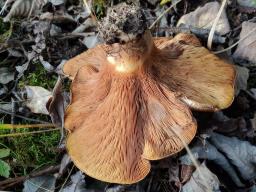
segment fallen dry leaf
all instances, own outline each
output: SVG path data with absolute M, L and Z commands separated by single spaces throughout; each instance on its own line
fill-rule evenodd
M 47 2 L 47 0 L 16 0 L 12 6 L 12 7 L 8 14 L 4 19 L 4 22 L 8 22 L 13 17 L 17 17 L 21 16 L 22 17 L 26 17 L 34 14 L 42 8 Z
M 190 179 L 192 175 L 194 170 L 195 170 L 195 167 L 193 165 L 189 165 L 183 164 L 181 167 L 181 171 L 180 175 L 181 179 L 181 183 L 185 183 Z
M 237 65 L 235 65 L 236 73 L 236 77 L 235 90 L 235 94 L 238 95 L 241 90 L 246 90 L 247 88 L 247 82 L 249 78 L 249 71 L 246 67 L 242 67 Z
M 181 192 L 204 192 L 208 191 L 217 192 L 219 191 L 219 185 L 220 183 L 216 175 L 211 172 L 206 166 L 203 162 L 199 167 L 200 171 L 199 173 L 198 169 L 195 171 L 190 179 L 182 188 Z
M 239 178 L 235 170 L 228 160 L 222 153 L 218 151 L 216 147 L 207 141 L 206 141 L 204 146 L 202 143 L 197 143 L 191 148 L 191 152 L 193 156 L 197 159 L 201 159 L 211 161 L 213 162 L 220 167 L 227 173 L 228 173 L 230 177 L 237 186 L 241 187 L 245 186 L 244 185 Z M 179 158 L 182 164 L 189 165 L 193 165 L 193 163 L 190 157 L 191 156 L 187 154 L 185 155 L 184 155 Z
M 52 97 L 49 98 L 46 104 L 46 107 L 51 117 L 52 122 L 57 126 L 62 127 L 63 129 L 64 123 L 64 115 L 65 111 L 64 102 L 65 102 L 64 98 L 62 94 L 62 80 L 60 76 L 59 76 L 52 93 Z
M 237 3 L 241 6 L 247 7 L 256 8 L 256 1 L 254 0 L 237 0 Z
M 1 68 L 0 69 L 0 84 L 5 84 L 9 83 L 9 82 L 14 80 L 14 72 L 12 72 L 7 68 L 9 67 L 3 67 Z
M 253 63 L 256 63 L 256 31 L 256 23 L 248 22 L 247 21 L 242 23 L 242 30 L 240 34 L 240 39 L 244 39 L 241 41 L 240 41 L 236 50 L 233 55 L 234 58 L 243 59 L 247 60 Z M 251 33 L 254 29 L 255 33 Z M 250 33 L 252 34 L 248 35 Z
M 31 112 L 35 113 L 39 113 L 48 115 L 49 114 L 46 108 L 46 104 L 52 95 L 52 93 L 44 88 L 43 87 L 35 86 L 25 86 L 25 89 L 27 94 L 27 98 L 25 102 L 25 104 L 31 111 Z
M 45 176 L 40 176 L 32 178 L 27 179 L 24 183 L 24 185 L 23 192 L 32 192 L 49 191 L 53 191 L 55 189 L 56 177 L 55 177 L 52 175 L 43 175 Z M 45 190 L 42 190 L 43 189 Z
M 82 172 L 81 171 L 77 171 L 75 174 L 71 175 L 71 184 L 67 185 L 63 190 L 60 190 L 60 192 L 89 192 L 85 187 L 86 185 L 84 184 L 86 184 L 84 180 L 84 176 Z
M 218 12 L 220 8 L 220 4 L 217 2 L 210 2 L 201 7 L 198 8 L 194 11 L 182 16 L 178 22 L 177 26 L 179 26 L 183 24 L 188 27 L 191 26 L 198 28 L 211 29 L 212 26 Z M 216 28 L 216 32 L 222 35 L 227 33 L 230 31 L 230 27 L 226 13 L 223 11 L 217 24 Z
M 256 146 L 251 145 L 249 142 L 240 140 L 235 137 L 227 137 L 220 134 L 214 133 L 212 133 L 210 138 L 210 142 L 222 153 L 229 159 L 232 164 L 233 165 L 238 169 L 243 179 L 248 180 L 255 179 L 256 177 Z

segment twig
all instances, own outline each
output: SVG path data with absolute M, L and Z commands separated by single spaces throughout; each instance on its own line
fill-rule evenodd
M 61 187 L 59 191 L 63 191 L 62 190 L 67 182 L 67 181 L 71 174 L 75 166 L 74 163 L 69 173 Z
M 45 123 L 49 124 L 49 122 L 44 121 L 30 118 L 22 116 L 23 115 L 13 114 L 12 112 L 8 111 L 5 110 L 0 108 L 0 112 L 3 113 L 16 116 L 17 117 L 21 118 L 25 120 L 32 121 L 32 122 Z
M 191 26 L 183 26 L 183 25 L 180 27 L 163 27 L 158 29 L 163 29 L 169 32 L 176 33 L 174 34 L 183 33 L 192 33 L 199 37 L 199 38 L 206 39 L 208 38 L 210 30 L 202 28 L 199 28 Z M 213 37 L 213 41 L 214 43 L 223 44 L 226 42 L 226 37 L 222 37 L 221 35 L 215 33 Z
M 14 129 L 29 128 L 47 128 L 54 127 L 54 124 L 48 123 L 50 124 L 19 124 L 21 125 L 17 124 L 0 124 L 0 130 L 3 129 Z
M 58 172 L 59 168 L 60 170 L 60 165 L 54 165 L 56 166 L 51 166 L 39 171 L 32 173 L 28 174 L 30 175 L 22 176 L 14 178 L 7 179 L 3 181 L 0 181 L 0 189 L 2 190 L 12 186 L 19 183 L 23 182 L 27 179 L 32 178 L 30 177 L 35 177 L 40 176 L 46 174 Z
M 210 50 L 212 45 L 214 33 L 218 22 L 223 11 L 225 7 L 227 0 L 223 0 L 222 3 L 222 4 L 218 13 L 215 19 L 211 29 L 209 35 L 207 43 L 208 50 L 209 48 Z
M 219 54 L 227 51 L 231 49 L 237 45 L 238 43 L 242 41 L 248 37 L 252 34 L 256 32 L 256 26 L 254 29 L 245 36 L 237 41 L 237 42 L 230 46 L 222 50 L 213 52 L 215 54 Z
M 194 156 L 189 148 L 189 147 L 186 142 L 177 130 L 179 129 L 175 129 L 175 126 L 172 130 L 168 130 L 167 135 L 170 135 L 174 133 L 180 140 L 181 141 L 189 156 L 193 164 L 196 168 L 198 172 L 198 173 L 207 189 L 206 191 L 209 192 L 211 192 L 211 188 L 204 178 L 204 176 L 199 165 L 197 160 Z
M 52 129 L 46 130 L 37 131 L 25 132 L 19 133 L 15 132 L 17 133 L 4 134 L 0 135 L 0 138 L 9 137 L 14 137 L 27 135 L 31 134 L 35 134 L 49 132 L 60 130 L 60 128 L 56 128 Z
M 151 25 L 149 28 L 151 30 L 154 26 L 157 22 L 158 23 L 161 18 L 167 13 L 175 6 L 183 0 L 179 0 L 174 3 L 160 15 L 159 16 Z
M 6 0 L 6 1 L 3 6 L 0 12 L 0 15 L 2 15 L 6 9 L 7 5 L 12 2 L 10 1 L 12 0 Z

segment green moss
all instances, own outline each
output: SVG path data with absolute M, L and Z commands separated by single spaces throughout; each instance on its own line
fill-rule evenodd
M 2 34 L 8 30 L 10 28 L 8 24 L 4 23 L 2 18 L 0 18 L 0 34 Z
M 29 173 L 33 170 L 42 166 L 47 165 L 56 164 L 58 156 L 57 148 L 60 138 L 60 131 L 50 132 L 37 134 L 14 137 L 2 138 L 0 140 L 0 144 L 6 146 L 11 150 L 11 154 L 8 160 L 13 172 L 18 175 L 24 175 Z M 57 75 L 52 73 L 48 73 L 40 63 L 31 63 L 29 68 L 19 82 L 19 89 L 27 85 L 34 86 L 40 86 L 52 91 L 57 80 Z M 18 130 L 0 130 L 0 134 L 14 133 L 15 131 L 20 132 L 26 132 L 35 131 L 38 129 L 20 129 Z M 34 115 L 30 118 L 38 119 L 46 121 L 50 121 L 49 117 L 45 115 Z M 18 123 L 26 124 L 32 123 L 28 121 L 23 120 Z M 7 118 L 1 123 L 10 123 Z
M 13 30 L 13 23 L 8 23 L 8 24 L 3 22 L 2 18 L 0 18 L 0 43 L 4 43 L 7 39 L 9 39 L 12 34 Z
M 106 5 L 106 1 L 104 0 L 97 0 L 93 1 L 93 9 L 97 17 L 97 18 L 101 18 L 105 15 Z
M 12 166 L 12 169 L 15 169 L 15 172 L 21 175 L 29 173 L 31 169 L 32 170 L 40 167 L 44 165 L 49 165 L 57 163 L 57 159 L 58 153 L 56 149 L 58 145 L 60 137 L 60 133 L 58 131 L 54 132 L 51 132 L 39 134 L 29 135 L 17 137 L 11 137 L 0 140 L 0 143 L 4 143 L 4 145 L 11 149 L 11 154 L 10 158 Z M 23 129 L 19 132 L 26 132 L 31 131 L 31 129 Z M 3 131 L 1 130 L 1 134 L 5 133 L 8 131 Z
M 36 86 L 40 86 L 45 88 L 49 90 L 53 89 L 55 84 L 57 80 L 57 75 L 48 73 L 41 64 L 37 63 L 32 63 L 31 70 L 30 68 L 29 73 L 25 74 L 19 82 L 19 87 L 24 87 L 25 85 Z

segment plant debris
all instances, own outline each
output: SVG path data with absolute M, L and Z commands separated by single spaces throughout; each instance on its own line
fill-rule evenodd
M 196 27 L 202 29 L 200 28 L 207 29 L 211 29 L 214 20 L 216 16 L 216 14 L 220 8 L 220 4 L 217 2 L 209 2 L 211 3 L 207 3 L 202 7 L 197 8 L 194 12 L 191 12 L 187 14 L 182 16 L 178 22 L 177 26 L 179 26 L 182 24 L 184 25 Z M 216 28 L 216 32 L 222 35 L 227 33 L 230 31 L 230 27 L 226 13 L 227 12 L 222 12 L 221 16 L 217 24 Z
M 255 54 L 256 50 L 256 23 L 248 22 L 243 22 L 242 25 L 242 31 L 241 31 L 239 39 L 244 39 L 244 40 L 239 42 L 238 46 L 233 56 L 236 58 L 240 59 L 244 59 L 250 61 L 250 62 L 255 64 L 256 62 L 256 58 Z M 254 32 L 254 33 L 251 32 L 255 31 Z

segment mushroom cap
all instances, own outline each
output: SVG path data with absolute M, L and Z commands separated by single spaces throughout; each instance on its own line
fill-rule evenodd
M 234 71 L 232 66 L 225 63 L 201 46 L 199 41 L 194 37 L 186 35 L 180 35 L 171 40 L 166 38 L 158 38 L 154 40 L 155 46 L 149 58 L 145 60 L 145 69 L 140 70 L 136 73 L 123 74 L 112 70 L 112 66 L 107 59 L 108 54 L 106 49 L 110 45 L 100 45 L 68 61 L 64 66 L 63 71 L 73 80 L 71 88 L 72 94 L 72 101 L 65 113 L 65 128 L 70 131 L 67 141 L 67 150 L 76 166 L 90 176 L 106 182 L 128 184 L 137 182 L 145 177 L 150 172 L 150 165 L 149 160 L 158 160 L 176 153 L 184 148 L 184 143 L 188 144 L 196 134 L 196 123 L 187 105 L 202 110 L 213 110 L 226 107 L 232 102 L 233 95 Z
M 193 109 L 201 111 L 214 111 L 226 108 L 231 104 L 234 98 L 234 92 L 235 70 L 234 66 L 225 62 L 205 48 L 200 43 L 194 35 L 184 34 L 179 34 L 169 41 L 168 38 L 163 38 L 155 40 L 155 43 L 160 50 L 160 52 L 168 52 L 167 50 L 171 47 L 178 47 L 184 51 L 179 55 L 177 59 L 169 58 L 164 56 L 160 58 L 152 57 L 152 62 L 157 70 L 157 75 L 159 79 L 181 98 L 181 100 Z

